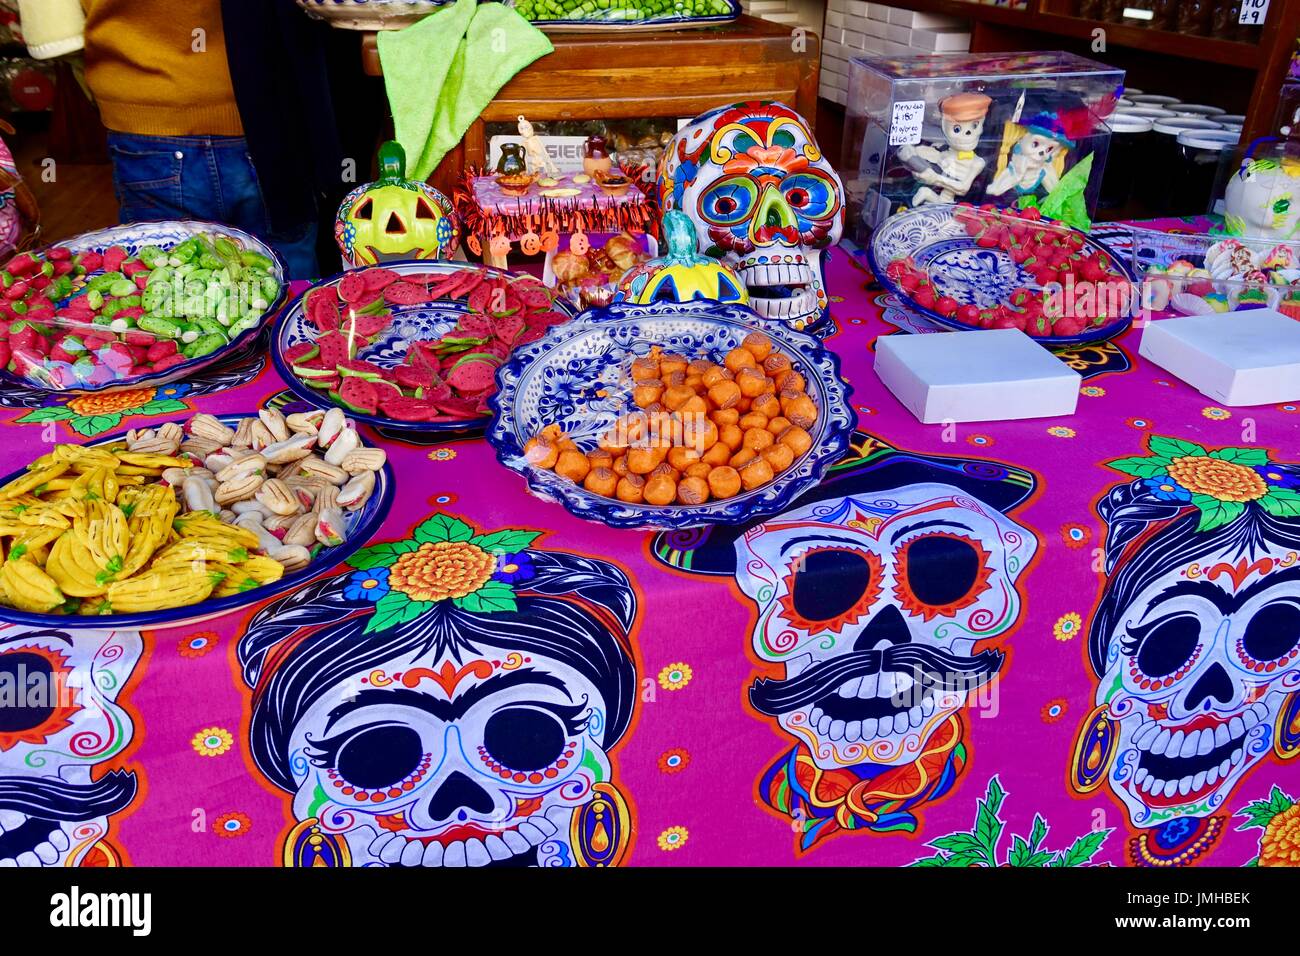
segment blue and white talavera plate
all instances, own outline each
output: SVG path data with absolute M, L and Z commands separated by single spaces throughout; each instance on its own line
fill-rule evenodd
M 272 273 L 279 283 L 280 289 L 274 301 L 270 302 L 257 323 L 238 335 L 224 347 L 206 355 L 177 365 L 157 374 L 120 379 L 98 385 L 87 384 L 68 389 L 47 388 L 37 381 L 0 368 L 0 381 L 18 388 L 39 391 L 57 391 L 61 394 L 97 393 L 168 384 L 187 377 L 202 369 L 227 360 L 247 350 L 257 339 L 286 298 L 288 279 L 284 263 L 272 248 L 246 232 L 223 224 L 193 220 L 171 220 L 138 222 L 91 232 L 53 244 L 75 253 L 97 251 L 120 245 L 132 256 L 147 246 L 172 247 L 197 234 L 230 238 L 243 249 L 257 252 L 273 260 Z
M 578 517 L 620 528 L 673 529 L 738 522 L 777 512 L 819 481 L 826 470 L 844 456 L 855 421 L 847 400 L 852 390 L 841 378 L 838 358 L 811 335 L 759 316 L 747 307 L 702 301 L 685 303 L 617 304 L 584 312 L 573 321 L 549 330 L 544 338 L 519 349 L 497 372 L 498 392 L 488 401 L 495 412 L 487 436 L 502 463 L 523 476 L 534 496 L 561 504 Z M 551 471 L 527 463 L 523 445 L 548 425 L 557 424 L 585 451 L 591 450 L 619 416 L 637 408 L 631 403 L 630 365 L 657 345 L 664 351 L 721 362 L 727 352 L 756 330 L 770 336 L 774 350 L 788 354 L 807 382 L 807 391 L 819 411 L 809 450 L 769 484 L 731 498 L 697 506 L 632 504 L 597 495 Z
M 357 358 L 388 369 L 404 363 L 409 343 L 418 340 L 435 340 L 456 327 L 460 317 L 470 310 L 462 299 L 449 299 L 411 305 L 389 306 L 394 320 L 374 343 L 358 351 Z M 312 388 L 295 375 L 284 357 L 287 350 L 298 344 L 315 340 L 320 332 L 308 319 L 305 310 L 306 299 L 315 289 L 335 285 L 343 277 L 364 270 L 349 270 L 318 282 L 302 292 L 284 311 L 276 327 L 271 350 L 272 359 L 278 373 L 295 395 L 314 407 L 328 409 L 337 406 L 325 391 Z M 437 422 L 415 422 L 399 420 L 380 414 L 371 415 L 344 408 L 350 418 L 402 436 L 420 433 L 435 435 L 481 430 L 488 422 L 487 416 L 475 419 L 453 419 Z M 506 271 L 473 263 L 442 260 L 406 260 L 382 263 L 381 267 L 403 276 L 425 273 L 446 274 L 471 270 L 510 280 L 518 277 Z M 551 305 L 553 310 L 572 315 L 575 309 L 566 301 L 558 299 Z
M 980 248 L 955 217 L 956 205 L 928 204 L 894 215 L 875 230 L 867 250 L 868 264 L 880 283 L 901 300 L 905 308 L 944 328 L 962 331 L 978 328 L 919 305 L 885 273 L 886 268 L 893 260 L 910 256 L 920 268 L 926 271 L 937 291 L 963 305 L 972 303 L 983 310 L 1007 302 L 1016 288 L 1040 289 L 1032 274 L 1001 249 Z M 1082 344 L 1114 337 L 1128 327 L 1132 317 L 1127 317 L 1075 336 L 1035 336 L 1037 342 L 1047 346 Z M 1085 246 L 1099 255 L 1130 283 L 1133 272 L 1103 244 L 1085 235 Z M 1061 224 L 1053 224 L 1055 228 L 1068 228 Z
M 189 606 L 137 613 L 88 616 L 29 613 L 0 604 L 0 621 L 24 626 L 67 629 L 73 627 L 161 629 L 196 623 L 287 592 L 337 565 L 363 546 L 376 534 L 390 510 L 395 491 L 395 480 L 391 464 L 386 464 L 376 475 L 376 484 L 371 496 L 361 508 L 354 512 L 344 512 L 347 523 L 347 537 L 343 544 L 321 550 L 305 568 L 286 574 L 277 581 L 236 595 L 212 599 Z M 86 443 L 91 446 L 105 445 L 125 438 L 124 432 Z M 222 414 L 215 417 L 235 428 L 241 419 L 250 416 Z M 0 485 L 6 484 L 22 474 L 20 469 L 0 479 Z M 184 426 L 184 419 L 176 422 Z M 154 423 L 153 428 L 164 423 Z

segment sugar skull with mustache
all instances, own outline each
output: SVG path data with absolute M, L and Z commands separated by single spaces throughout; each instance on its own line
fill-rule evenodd
M 1018 622 L 1021 600 L 1016 584 L 1036 550 L 1036 538 L 1004 513 L 1033 489 L 1031 475 L 985 463 L 907 455 L 859 434 L 855 459 L 838 466 L 830 479 L 785 511 L 741 532 L 711 531 L 687 551 L 666 535 L 656 545 L 661 559 L 711 574 L 729 568 L 759 613 L 751 640 L 756 659 L 778 668 L 755 679 L 748 698 L 755 713 L 775 720 L 797 745 L 766 773 L 759 789 L 779 811 L 812 819 L 800 842 L 804 850 L 836 829 L 914 829 L 918 806 L 951 788 L 965 761 L 963 713 L 974 695 L 1000 674 L 1005 659 L 995 642 Z M 900 798 L 904 778 L 914 780 L 931 784 Z
M 701 115 L 675 135 L 662 156 L 659 172 L 659 191 L 664 210 L 680 209 L 694 221 L 700 249 L 734 264 L 747 288 L 752 309 L 767 317 L 781 320 L 801 329 L 820 321 L 828 305 L 823 265 L 824 252 L 840 240 L 843 226 L 843 187 L 837 174 L 821 152 L 806 121 L 789 107 L 777 102 L 750 102 L 717 109 Z
M 132 741 L 134 724 L 119 698 L 144 650 L 140 633 L 131 631 L 70 631 L 0 627 L 0 867 L 68 867 L 118 864 L 118 854 L 106 840 L 111 818 L 130 807 L 139 788 L 136 773 L 123 769 L 95 772 L 123 754 Z

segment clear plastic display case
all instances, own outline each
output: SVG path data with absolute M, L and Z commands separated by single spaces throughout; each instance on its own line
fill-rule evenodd
M 850 233 L 862 245 L 880 223 L 901 210 L 932 203 L 969 202 L 999 206 L 1045 204 L 1053 193 L 1081 197 L 1089 216 L 1095 211 L 1110 135 L 1106 121 L 1123 91 L 1124 71 L 1064 52 L 928 55 L 905 57 L 862 57 L 851 60 L 843 168 L 845 172 Z

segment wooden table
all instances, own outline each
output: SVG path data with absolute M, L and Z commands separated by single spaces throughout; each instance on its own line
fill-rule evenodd
M 554 52 L 528 66 L 507 83 L 429 179 L 436 187 L 450 195 L 466 166 L 486 164 L 485 123 L 502 122 L 513 124 L 521 113 L 533 121 L 657 117 L 691 117 L 714 107 L 751 99 L 773 99 L 785 102 L 814 123 L 821 44 L 817 34 L 742 15 L 735 22 L 707 29 L 667 31 L 604 30 L 600 32 L 552 34 Z M 363 68 L 369 76 L 382 74 L 374 33 L 362 37 Z

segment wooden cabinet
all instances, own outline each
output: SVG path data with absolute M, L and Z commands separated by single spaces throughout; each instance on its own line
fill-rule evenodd
M 449 193 L 467 165 L 482 166 L 486 161 L 485 123 L 513 123 L 521 113 L 531 121 L 657 117 L 692 117 L 708 109 L 748 99 L 777 99 L 814 120 L 821 44 L 816 34 L 742 15 L 736 22 L 711 28 L 671 31 L 613 31 L 552 34 L 554 52 L 532 63 L 506 84 L 467 132 L 458 148 L 449 153 L 429 180 L 438 188 Z M 382 73 L 374 35 L 367 35 L 362 42 L 363 67 L 369 75 Z

